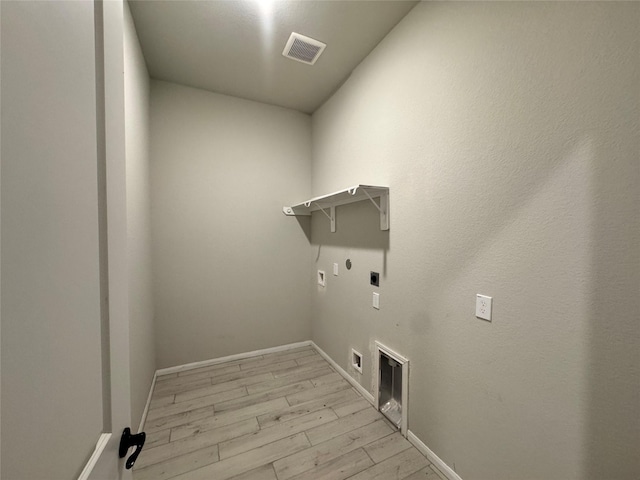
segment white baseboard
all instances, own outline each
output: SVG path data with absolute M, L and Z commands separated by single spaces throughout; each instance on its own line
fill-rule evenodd
M 350 383 L 361 395 L 375 407 L 375 401 L 373 395 L 369 392 L 360 384 L 352 377 L 341 367 L 327 354 L 317 345 L 311 340 L 310 343 L 326 361 L 330 363 L 332 367 Z
M 156 381 L 158 374 L 157 370 L 154 374 L 150 388 L 146 404 L 142 414 L 140 422 L 137 433 L 139 433 L 143 431 L 147 416 L 149 410 L 153 392 L 155 387 Z
M 441 459 L 430 449 L 409 429 L 407 437 L 410 443 L 414 445 L 428 460 L 450 480 L 462 480 L 462 478 Z
M 112 435 L 111 433 L 102 433 L 99 438 L 93 453 L 82 471 L 79 476 L 77 480 L 88 480 L 93 470 L 101 456 L 110 439 Z
M 194 369 L 218 364 L 236 360 L 239 360 L 256 356 L 284 351 L 312 345 L 312 341 L 309 340 L 300 342 L 274 347 L 248 352 L 226 356 L 182 365 L 156 370 L 156 376 L 159 376 L 182 372 Z

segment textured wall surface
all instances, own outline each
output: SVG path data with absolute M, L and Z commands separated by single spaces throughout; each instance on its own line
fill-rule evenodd
M 136 428 L 139 422 L 145 405 L 156 366 L 154 316 L 152 284 L 150 205 L 149 120 L 149 77 L 128 5 L 125 1 L 124 10 L 125 17 L 124 28 L 126 160 L 127 239 L 128 259 L 130 352 L 131 404 L 132 428 Z
M 309 256 L 308 218 L 301 223 L 282 214 L 282 206 L 308 198 L 310 191 L 310 117 L 293 111 L 162 82 L 152 81 L 151 95 L 152 227 L 158 367 L 166 367 L 304 340 L 310 337 L 310 280 L 311 260 Z
M 313 117 L 312 195 L 321 195 L 359 182 L 391 186 L 391 230 L 379 232 L 376 210 L 365 202 L 338 208 L 338 232 L 331 235 L 325 216 L 313 214 L 312 257 L 317 267 L 331 273 L 332 262 L 340 263 L 341 273 L 312 295 L 312 339 L 347 370 L 350 346 L 365 354 L 364 375 L 351 374 L 370 390 L 373 341 L 378 340 L 411 359 L 409 428 L 464 479 L 560 478 L 565 479 L 637 478 L 640 474 L 639 357 L 640 268 L 639 41 L 640 4 L 626 3 L 423 3 L 417 6 L 354 72 L 349 80 Z M 494 297 L 492 323 L 474 318 L 475 296 L 479 293 Z M 381 271 L 381 310 L 372 310 L 368 271 Z M 347 257 L 355 265 L 348 273 L 343 265 Z

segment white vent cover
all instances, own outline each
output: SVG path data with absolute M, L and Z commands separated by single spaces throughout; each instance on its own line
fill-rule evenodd
M 300 34 L 294 32 L 290 36 L 284 49 L 282 54 L 286 57 L 297 61 L 311 65 L 315 64 L 318 58 L 325 48 L 326 44 Z

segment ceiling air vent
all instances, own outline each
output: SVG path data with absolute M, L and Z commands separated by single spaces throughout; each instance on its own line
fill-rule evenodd
M 313 65 L 325 48 L 326 44 L 300 34 L 294 32 L 291 35 L 283 51 L 283 56 L 306 64 Z

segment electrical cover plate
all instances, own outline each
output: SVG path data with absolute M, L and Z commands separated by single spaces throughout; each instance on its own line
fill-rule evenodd
M 476 317 L 489 321 L 491 321 L 492 305 L 492 297 L 477 294 L 476 299 Z

